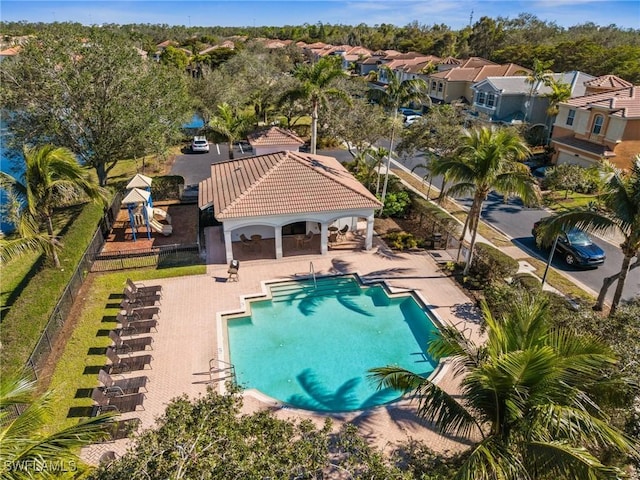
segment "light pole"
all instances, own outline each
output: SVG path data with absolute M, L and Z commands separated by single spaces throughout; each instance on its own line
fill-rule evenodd
M 548 258 L 544 273 L 542 279 L 541 286 L 541 290 L 542 288 L 543 290 L 546 279 L 549 268 L 553 258 L 559 237 L 559 235 L 556 235 Z

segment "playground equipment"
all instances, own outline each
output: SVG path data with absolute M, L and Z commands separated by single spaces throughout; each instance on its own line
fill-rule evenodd
M 151 187 L 152 179 L 137 173 L 127 185 L 129 191 L 122 201 L 122 204 L 127 206 L 128 213 L 134 241 L 136 241 L 139 228 L 145 226 L 148 239 L 151 239 L 151 230 L 158 232 L 165 236 L 172 235 L 171 217 L 167 212 L 161 209 L 153 207 L 153 203 L 151 195 Z M 161 223 L 163 221 L 168 223 Z

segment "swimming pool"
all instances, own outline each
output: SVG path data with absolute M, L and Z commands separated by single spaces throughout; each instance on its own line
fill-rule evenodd
M 412 294 L 390 295 L 382 285 L 362 286 L 356 276 L 350 275 L 279 283 L 269 285 L 272 299 L 250 301 L 250 315 L 224 316 L 227 326 L 230 361 L 235 365 L 238 383 L 245 388 L 253 388 L 292 407 L 325 412 L 344 412 L 364 409 L 390 402 L 399 398 L 401 392 L 389 389 L 380 390 L 367 376 L 369 368 L 390 365 L 397 365 L 428 376 L 437 364 L 424 351 L 437 328 Z

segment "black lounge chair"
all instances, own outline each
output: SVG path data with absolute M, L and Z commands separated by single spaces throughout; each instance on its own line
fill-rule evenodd
M 119 413 L 125 413 L 135 411 L 139 405 L 144 410 L 143 402 L 146 397 L 145 397 L 144 393 L 138 393 L 112 396 L 114 395 L 107 394 L 103 388 L 99 387 L 93 389 L 92 394 L 92 399 L 96 405 L 92 414 L 94 416 L 105 412 L 112 411 Z
M 106 394 L 121 395 L 139 393 L 142 388 L 146 392 L 147 390 L 146 385 L 148 381 L 148 377 L 146 376 L 133 377 L 129 378 L 121 375 L 111 375 L 103 369 L 99 370 L 98 379 L 100 383 L 101 383 Z
M 120 305 L 122 309 L 137 308 L 155 306 L 160 304 L 161 296 L 156 294 L 157 295 L 152 295 L 137 297 L 127 289 L 124 289 L 124 295 L 125 297 L 122 301 Z
M 139 337 L 139 336 L 123 339 L 118 332 L 111 330 L 109 333 L 109 337 L 113 342 L 112 347 L 114 347 L 117 353 L 129 353 L 146 350 L 148 346 L 150 350 L 153 350 L 152 343 L 153 345 L 153 338 L 148 336 L 144 337 Z
M 138 319 L 137 317 L 128 315 L 118 314 L 116 319 L 120 326 L 116 333 L 120 336 L 130 336 L 145 333 L 149 333 L 153 330 L 157 331 L 158 322 L 155 318 L 145 319 Z
M 108 367 L 108 373 L 118 373 L 139 370 L 144 370 L 146 366 L 150 364 L 153 359 L 151 354 L 132 356 L 120 356 L 113 347 L 108 347 L 106 354 L 111 363 Z
M 129 278 L 126 279 L 126 285 L 128 288 L 134 295 L 138 296 L 161 295 L 162 293 L 162 286 L 158 285 L 150 285 L 148 286 L 139 282 L 134 282 Z
M 338 232 L 338 236 L 339 240 L 340 238 L 344 239 L 346 238 L 346 234 L 348 231 L 349 227 L 348 225 L 344 225 Z

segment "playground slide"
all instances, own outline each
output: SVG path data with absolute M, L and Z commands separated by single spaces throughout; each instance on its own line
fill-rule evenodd
M 150 219 L 153 218 L 158 218 L 165 221 L 169 224 L 171 224 L 171 217 L 168 213 L 168 212 L 162 209 L 158 208 L 147 207 L 147 213 Z
M 154 219 L 149 219 L 149 224 L 152 230 L 153 230 L 165 236 L 168 236 L 172 234 L 172 225 L 162 224 L 156 220 Z

